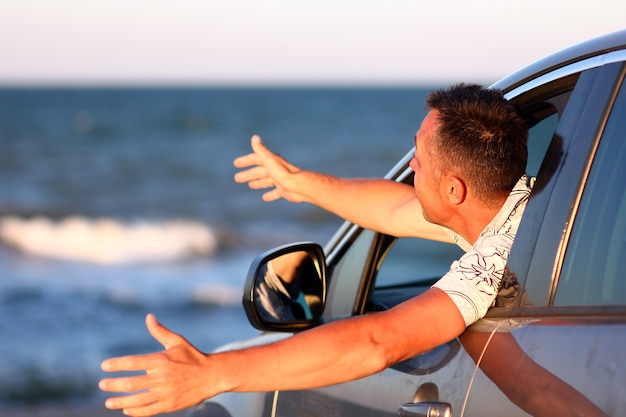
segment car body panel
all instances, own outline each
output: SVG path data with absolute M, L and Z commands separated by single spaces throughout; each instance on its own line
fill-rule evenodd
M 626 322 L 625 318 L 603 319 L 571 316 L 567 317 L 531 320 L 517 320 L 506 323 L 498 323 L 499 329 L 492 337 L 484 353 L 470 392 L 466 409 L 460 415 L 488 417 L 505 415 L 510 417 L 583 415 L 588 416 L 623 416 L 626 409 L 626 398 L 623 394 L 623 388 L 626 384 L 626 374 L 624 367 L 626 360 Z M 506 365 L 488 367 L 489 363 Z M 463 338 L 471 338 L 469 331 Z
M 473 360 L 460 348 L 460 342 L 456 339 L 431 351 L 387 369 L 373 376 L 348 383 L 340 384 L 315 390 L 281 393 L 277 415 L 346 416 L 394 416 L 401 405 L 417 401 L 435 401 L 448 399 L 452 400 L 452 406 L 460 408 L 463 397 L 464 389 L 459 390 L 460 387 L 468 387 L 473 376 Z M 301 414 L 307 409 L 309 414 Z M 438 388 L 433 392 L 433 386 Z

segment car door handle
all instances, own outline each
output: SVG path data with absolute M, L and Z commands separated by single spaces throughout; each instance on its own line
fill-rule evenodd
M 421 402 L 419 403 L 408 403 L 403 405 L 398 411 L 398 415 L 401 417 L 451 417 L 452 415 L 451 405 L 446 403 L 438 402 Z

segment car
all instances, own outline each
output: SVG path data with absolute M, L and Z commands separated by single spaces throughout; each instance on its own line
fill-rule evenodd
M 204 402 L 191 410 L 192 417 L 351 416 L 566 416 L 571 409 L 584 416 L 626 416 L 626 238 L 626 30 L 599 37 L 556 53 L 492 84 L 516 105 L 529 127 L 529 159 L 527 172 L 537 179 L 510 255 L 506 282 L 486 316 L 450 342 L 373 375 L 354 381 L 318 389 L 263 393 L 225 393 Z M 256 338 L 223 346 L 223 350 L 271 342 L 326 322 L 385 310 L 428 289 L 461 253 L 455 246 L 416 239 L 398 239 L 345 222 L 324 247 L 310 241 L 283 246 L 259 256 L 252 264 L 244 286 L 243 305 L 251 325 L 263 331 Z M 298 299 L 267 298 L 260 289 L 270 262 L 291 264 L 291 271 L 301 284 Z M 388 179 L 411 184 L 412 149 L 386 174 Z

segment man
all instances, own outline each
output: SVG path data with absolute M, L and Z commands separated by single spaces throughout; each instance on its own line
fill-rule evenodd
M 449 272 L 428 291 L 389 310 L 375 314 L 354 317 L 322 325 L 272 344 L 235 351 L 207 355 L 197 350 L 183 338 L 160 325 L 151 314 L 146 318 L 149 331 L 165 348 L 164 352 L 111 359 L 103 362 L 102 369 L 109 372 L 145 370 L 147 375 L 102 379 L 100 389 L 112 392 L 139 392 L 105 401 L 107 407 L 138 416 L 174 411 L 194 405 L 219 393 L 305 389 L 330 385 L 374 374 L 396 363 L 447 342 L 463 333 L 466 327 L 482 317 L 493 303 L 504 273 L 508 253 L 530 190 L 529 181 L 525 176 L 527 131 L 523 122 L 501 93 L 474 85 L 461 84 L 431 94 L 427 100 L 428 113 L 415 137 L 415 154 L 410 167 L 416 172 L 413 186 L 380 179 L 344 179 L 300 169 L 268 150 L 256 135 L 251 142 L 253 153 L 236 159 L 234 166 L 247 169 L 236 174 L 235 180 L 256 189 L 271 188 L 263 196 L 264 201 L 284 200 L 315 204 L 363 227 L 399 237 L 417 237 L 456 242 L 468 252 L 453 264 Z M 359 346 L 347 355 L 345 346 Z

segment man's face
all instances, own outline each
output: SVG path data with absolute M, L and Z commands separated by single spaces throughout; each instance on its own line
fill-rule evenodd
M 415 173 L 414 182 L 414 188 L 418 199 L 422 207 L 423 215 L 425 219 L 432 223 L 441 224 L 444 206 L 443 203 L 440 177 L 441 173 L 438 171 L 432 142 L 435 130 L 437 126 L 437 113 L 434 111 L 430 111 L 423 121 L 421 126 L 415 137 L 415 144 L 416 150 L 413 158 L 410 162 L 410 166 Z

